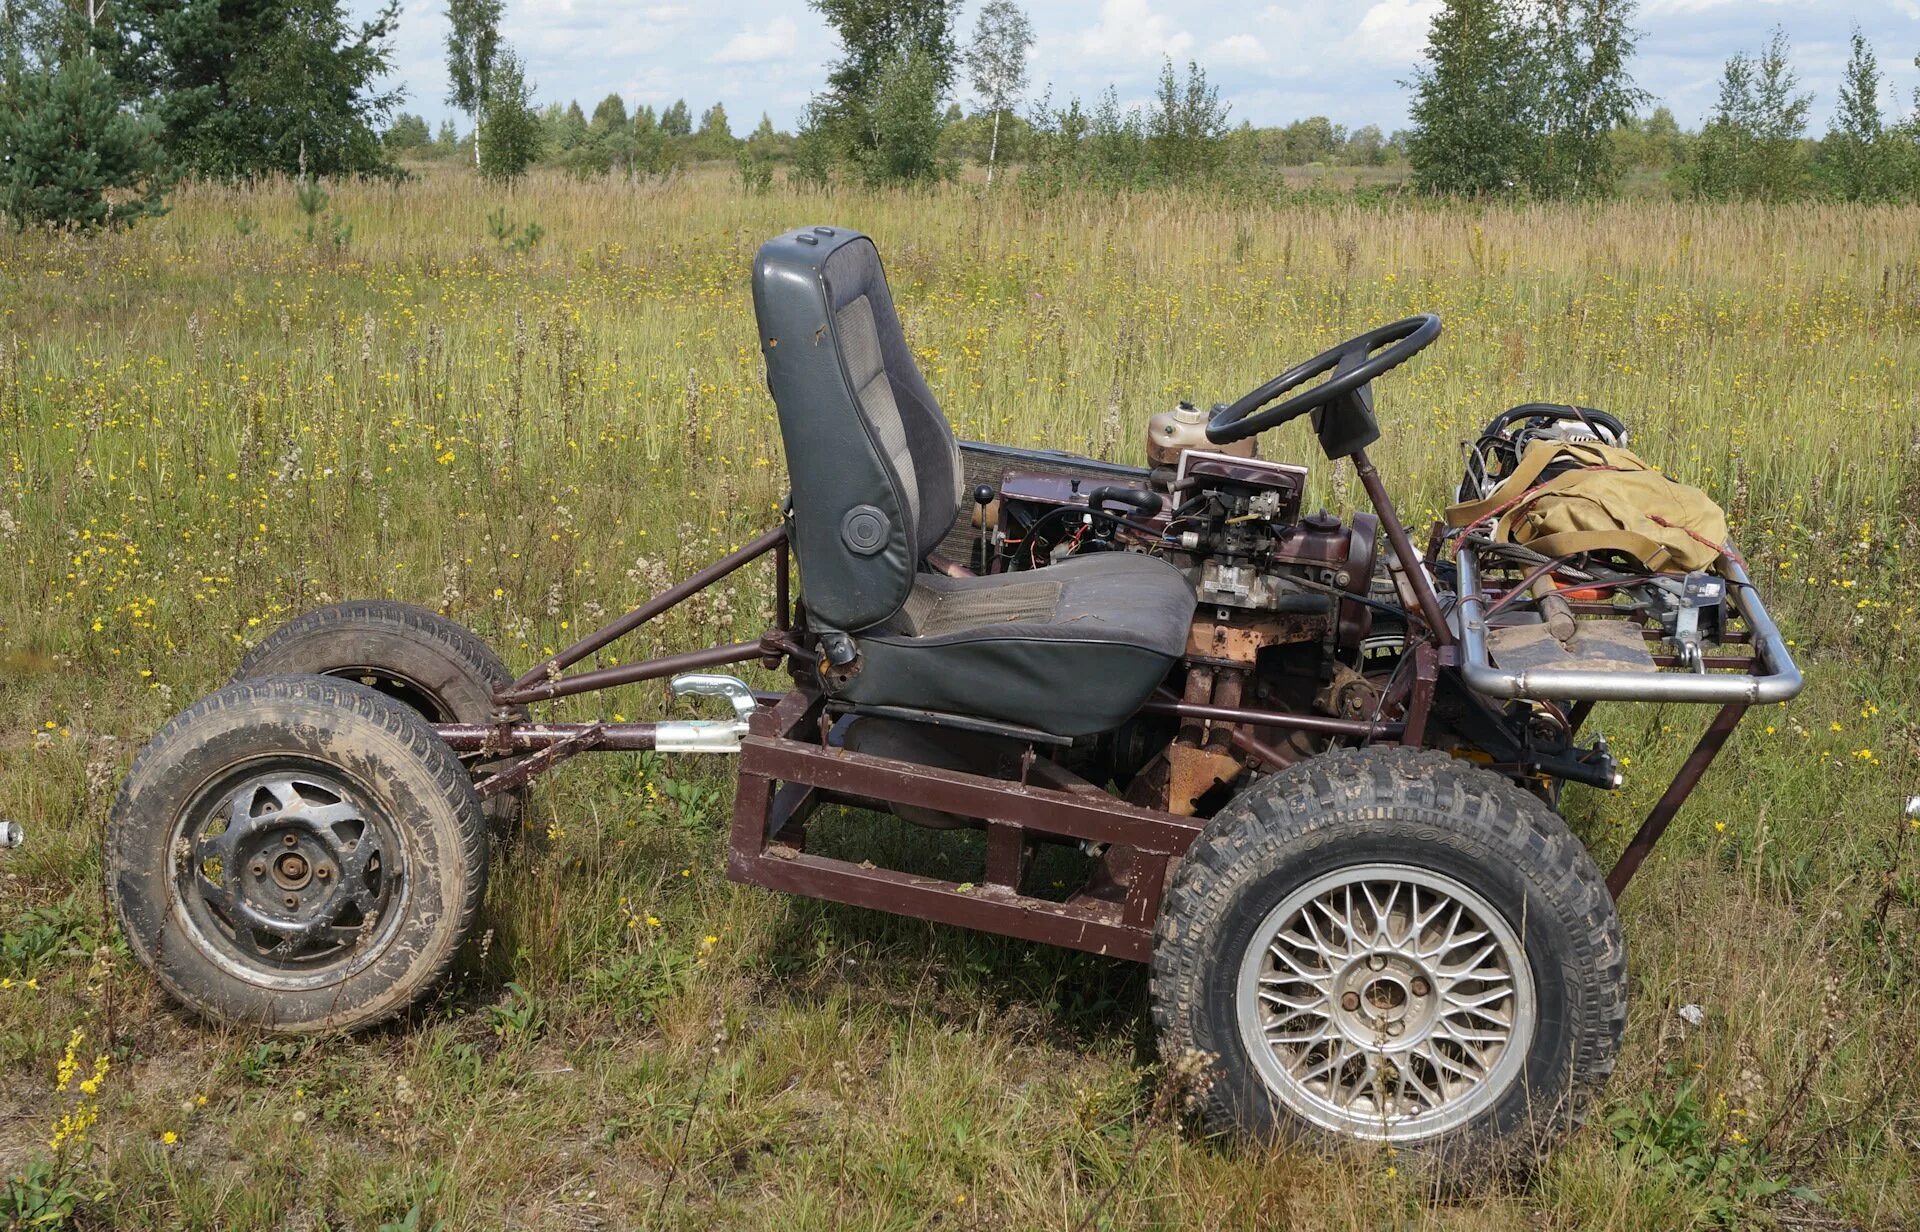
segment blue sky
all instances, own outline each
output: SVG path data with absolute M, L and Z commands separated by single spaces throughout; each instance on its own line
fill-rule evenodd
M 1150 95 L 1163 56 L 1200 61 L 1232 107 L 1231 119 L 1270 125 L 1320 113 L 1348 126 L 1402 127 L 1407 116 L 1403 81 L 1417 59 L 1436 0 L 1285 0 L 1270 4 L 1193 0 L 1032 0 L 1026 5 L 1039 39 L 1031 60 L 1030 97 L 1052 84 L 1054 96 L 1092 98 L 1112 82 L 1125 102 Z M 831 33 L 802 0 L 508 0 L 505 34 L 527 61 L 540 101 L 578 99 L 586 109 L 610 92 L 659 108 L 685 96 L 696 115 L 715 100 L 723 102 L 736 132 L 745 133 L 764 111 L 787 129 L 837 53 Z M 1920 0 L 1642 0 L 1636 26 L 1643 32 L 1633 70 L 1638 81 L 1692 128 L 1711 105 L 1722 61 L 1735 50 L 1758 48 L 1776 23 L 1788 31 L 1803 88 L 1815 91 L 1812 129 L 1825 132 L 1852 25 L 1858 24 L 1874 45 L 1891 87 L 1887 110 L 1906 113 L 1920 79 L 1912 60 L 1920 51 Z M 408 92 L 407 110 L 445 117 L 444 0 L 402 0 L 394 73 Z M 968 0 L 958 26 L 970 33 L 979 0 Z M 379 0 L 350 0 L 359 13 L 373 12 Z

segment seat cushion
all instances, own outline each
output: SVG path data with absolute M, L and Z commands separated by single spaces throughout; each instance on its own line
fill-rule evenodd
M 1062 736 L 1078 736 L 1117 728 L 1144 702 L 1185 649 L 1195 601 L 1194 587 L 1179 570 L 1159 559 L 1133 553 L 1115 552 L 1082 556 L 1039 570 L 970 578 L 920 574 L 902 611 L 880 628 L 858 639 L 863 667 L 836 695 L 852 702 L 951 712 L 1031 726 Z

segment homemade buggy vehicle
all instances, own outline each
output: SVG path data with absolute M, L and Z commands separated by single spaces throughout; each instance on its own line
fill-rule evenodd
M 515 679 L 473 634 L 423 609 L 386 602 L 345 603 L 301 616 L 250 653 L 233 683 L 171 721 L 140 756 L 115 805 L 106 848 L 109 891 L 134 950 L 173 994 L 207 1016 L 290 1032 L 358 1028 L 401 1011 L 430 991 L 474 922 L 486 873 L 489 832 L 514 828 L 527 782 L 569 757 L 602 750 L 732 754 L 740 759 L 727 874 L 737 881 L 1151 963 L 1153 1017 L 1168 1054 L 1205 1056 L 1209 1120 L 1248 1133 L 1382 1140 L 1471 1168 L 1526 1158 L 1570 1124 L 1612 1067 L 1625 1020 L 1625 955 L 1614 902 L 1749 706 L 1792 698 L 1802 681 L 1734 548 L 1646 508 L 1624 512 L 1662 541 L 1586 528 L 1559 542 L 1526 531 L 1556 486 L 1628 477 L 1625 425 L 1598 410 L 1534 403 L 1498 415 L 1471 448 L 1453 519 L 1417 550 L 1366 452 L 1378 436 L 1371 384 L 1437 339 L 1440 320 L 1418 315 L 1355 337 L 1207 415 L 1184 405 L 1149 422 L 1146 468 L 956 441 L 907 348 L 874 244 L 855 231 L 815 226 L 767 242 L 752 270 L 761 344 L 786 446 L 793 495 L 782 524 Z M 1557 812 L 1561 785 L 1618 786 L 1618 764 L 1585 723 L 1598 700 L 1700 702 L 1718 707 L 1697 746 L 1605 878 Z M 570 673 L 626 633 L 761 557 L 771 557 L 774 623 L 758 640 Z M 983 867 L 961 884 L 824 855 L 809 843 L 809 820 L 823 804 L 888 811 L 922 826 L 984 830 Z M 530 704 L 660 678 L 731 707 L 721 720 L 541 723 Z M 1301 509 L 1306 469 L 1255 457 L 1256 437 L 1306 415 L 1327 457 L 1350 462 L 1373 508 L 1346 518 Z M 1088 878 L 1064 897 L 1029 884 L 1037 845 L 1066 844 L 1086 853 Z M 762 693 L 715 669 L 740 662 L 787 669 L 790 688 Z

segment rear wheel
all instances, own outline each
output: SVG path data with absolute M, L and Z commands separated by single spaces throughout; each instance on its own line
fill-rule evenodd
M 108 896 L 135 955 L 175 997 L 207 1017 L 290 1033 L 364 1027 L 401 1012 L 429 993 L 449 968 L 478 911 L 484 889 L 487 848 L 484 818 L 466 770 L 415 712 L 359 685 L 321 677 L 291 676 L 242 681 L 206 698 L 168 723 L 139 755 L 113 806 L 105 839 Z
M 512 675 L 496 653 L 468 629 L 425 608 L 393 601 L 368 600 L 346 602 L 308 611 L 272 633 L 244 658 L 234 677 L 236 681 L 278 674 L 325 675 L 354 681 L 409 706 L 432 723 L 486 724 L 494 720 L 494 691 L 512 683 Z M 495 793 L 482 803 L 491 833 L 508 841 L 518 837 L 525 813 L 526 789 Z M 512 765 L 513 759 L 486 760 L 475 754 L 465 759 L 476 782 Z M 528 713 L 524 706 L 508 708 L 509 717 L 524 721 Z
M 1452 1184 L 1494 1171 L 1523 1171 L 1576 1122 L 1613 1067 L 1625 1022 L 1625 961 L 1618 920 L 1602 877 L 1577 839 L 1550 809 L 1497 776 L 1426 749 L 1340 750 L 1256 782 L 1214 818 L 1172 879 L 1158 924 L 1153 977 L 1154 1015 L 1170 1060 L 1195 1049 L 1214 1058 L 1203 1110 L 1212 1125 L 1261 1137 L 1382 1142 L 1423 1157 Z

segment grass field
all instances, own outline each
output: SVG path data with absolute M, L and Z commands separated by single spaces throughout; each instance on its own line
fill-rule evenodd
M 27 826 L 29 846 L 0 855 L 0 1179 L 0 1223 L 37 1200 L 88 1228 L 1385 1228 L 1912 1227 L 1920 1218 L 1920 835 L 1899 814 L 1920 765 L 1920 210 L 1807 207 L 1706 209 L 1670 204 L 1472 210 L 1223 204 L 1179 196 L 1031 203 L 976 193 L 739 196 L 717 173 L 646 186 L 539 179 L 498 200 L 451 171 L 395 188 L 339 186 L 311 241 L 289 188 L 182 190 L 169 216 L 123 236 L 0 236 L 0 809 Z M 1411 521 L 1430 519 L 1457 470 L 1458 443 L 1495 410 L 1532 397 L 1579 399 L 1627 416 L 1646 455 L 1720 495 L 1811 682 L 1800 701 L 1754 714 L 1624 900 L 1633 1000 L 1623 1061 L 1603 1108 L 1528 1184 L 1442 1204 L 1388 1153 L 1322 1157 L 1209 1142 L 1180 1127 L 1158 1085 L 1138 968 L 729 886 L 719 872 L 729 788 L 715 764 L 624 756 L 576 761 L 535 790 L 535 824 L 549 836 L 497 860 L 484 929 L 445 996 L 404 1024 L 357 1038 L 288 1042 L 197 1025 L 161 999 L 104 919 L 97 852 L 109 800 L 137 746 L 291 612 L 337 598 L 380 594 L 429 604 L 480 631 L 518 667 L 768 525 L 784 487 L 779 440 L 754 340 L 747 263 L 762 237 L 820 220 L 875 234 L 919 357 L 962 435 L 1138 459 L 1145 417 L 1183 396 L 1222 401 L 1362 326 L 1426 309 L 1445 316 L 1442 342 L 1381 385 L 1381 464 Z M 1567 814 L 1606 865 L 1687 752 L 1705 714 L 1669 706 L 1601 709 L 1598 719 L 1629 767 L 1624 791 L 1570 794 Z M 757 634 L 770 600 L 753 571 L 639 637 L 623 656 Z M 830 846 L 898 851 L 957 870 L 978 853 L 851 814 L 819 827 Z M 1314 499 L 1346 512 L 1360 493 L 1291 427 L 1262 449 L 1315 464 Z M 606 699 L 628 718 L 659 713 L 655 686 Z

